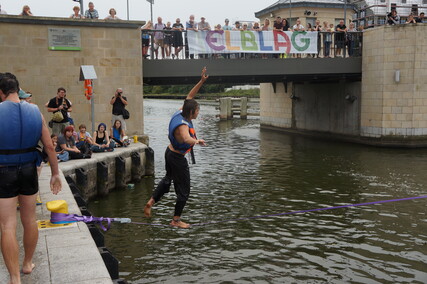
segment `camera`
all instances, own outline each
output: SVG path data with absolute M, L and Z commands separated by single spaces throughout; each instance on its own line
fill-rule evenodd
M 118 92 L 118 96 L 121 96 L 122 94 L 122 92 Z

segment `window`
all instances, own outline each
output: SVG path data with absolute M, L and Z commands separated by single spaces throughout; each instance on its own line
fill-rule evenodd
M 307 17 L 306 20 L 306 26 L 307 24 L 307 27 L 309 22 L 312 26 L 313 28 L 315 24 L 317 18 L 311 17 Z

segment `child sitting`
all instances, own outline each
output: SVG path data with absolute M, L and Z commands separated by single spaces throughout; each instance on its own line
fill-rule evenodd
M 123 128 L 122 129 L 121 121 L 119 120 L 115 120 L 114 124 L 111 129 L 111 139 L 116 142 L 116 147 L 127 147 L 129 144 L 129 142 Z
M 56 146 L 59 146 L 57 145 L 58 139 L 57 135 L 53 134 L 52 133 L 51 138 L 52 142 L 56 152 L 58 160 L 64 162 L 69 160 L 69 153 L 63 149 L 59 149 L 61 148 Z

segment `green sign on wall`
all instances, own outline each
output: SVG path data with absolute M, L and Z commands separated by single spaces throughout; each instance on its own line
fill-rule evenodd
M 49 47 L 48 45 L 49 50 L 54 50 L 77 51 L 81 50 L 81 42 L 80 29 L 53 28 L 48 28 L 48 41 Z

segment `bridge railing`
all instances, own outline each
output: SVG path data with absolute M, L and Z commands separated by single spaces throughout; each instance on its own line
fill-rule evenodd
M 256 53 L 232 53 L 200 54 L 190 54 L 188 46 L 187 35 L 186 31 L 145 30 L 143 30 L 142 35 L 143 55 L 144 59 L 152 60 L 171 59 L 248 59 L 261 58 L 275 58 L 279 59 L 288 58 L 311 58 L 315 57 L 320 58 L 343 57 L 358 57 L 362 56 L 363 42 L 363 32 L 358 31 L 352 32 L 318 32 L 317 54 L 286 54 Z M 155 33 L 160 33 L 163 40 L 155 40 Z

